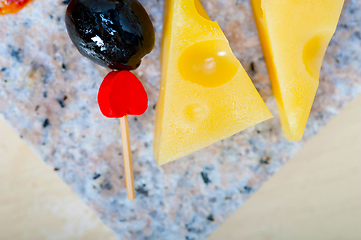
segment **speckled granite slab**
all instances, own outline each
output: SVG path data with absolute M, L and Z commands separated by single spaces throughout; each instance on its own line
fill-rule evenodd
M 217 21 L 225 32 L 237 57 L 244 66 L 275 118 L 215 144 L 194 154 L 158 168 L 151 152 L 155 109 L 157 100 L 160 76 L 159 54 L 162 25 L 163 0 L 141 0 L 150 14 L 156 30 L 156 45 L 154 51 L 146 57 L 136 74 L 141 78 L 149 95 L 150 107 L 143 116 L 129 118 L 137 197 L 135 201 L 127 201 L 123 169 L 119 124 L 117 120 L 104 118 L 99 111 L 96 100 L 97 89 L 108 70 L 93 64 L 78 53 L 68 38 L 64 24 L 64 13 L 66 6 L 62 1 L 36 0 L 16 15 L 0 16 L 0 111 L 2 116 L 48 165 L 56 171 L 60 176 L 114 231 L 122 239 L 204 239 L 229 216 L 338 112 L 361 91 L 361 0 L 346 0 L 338 28 L 328 48 L 322 69 L 319 89 L 302 142 L 288 142 L 282 137 L 275 101 L 272 95 L 268 77 L 256 29 L 248 0 L 211 0 L 202 2 L 211 18 Z

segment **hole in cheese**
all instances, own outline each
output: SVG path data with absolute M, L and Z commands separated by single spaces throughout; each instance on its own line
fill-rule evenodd
M 223 85 L 232 79 L 237 72 L 239 65 L 238 61 L 234 56 L 231 51 L 227 41 L 219 40 L 209 40 L 201 42 L 192 45 L 183 52 L 180 57 L 178 63 L 179 72 L 184 79 L 205 87 L 215 87 Z
M 324 32 L 322 33 L 318 33 L 311 38 L 305 45 L 303 50 L 302 59 L 305 66 L 306 71 L 314 78 L 318 80 L 323 58 L 325 54 L 330 37 L 328 36 L 332 36 L 332 33 Z
M 208 113 L 208 109 L 205 104 L 199 103 L 193 103 L 186 105 L 183 110 L 183 112 L 185 119 L 191 122 L 199 122 L 207 118 Z
M 204 18 L 208 20 L 211 20 L 206 12 L 203 7 L 199 0 L 194 0 L 195 7 L 197 11 L 199 14 L 200 15 Z

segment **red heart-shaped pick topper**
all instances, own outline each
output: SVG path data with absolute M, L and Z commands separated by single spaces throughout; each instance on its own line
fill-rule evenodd
M 135 75 L 128 71 L 112 71 L 105 77 L 99 89 L 98 96 L 98 103 L 101 111 L 103 115 L 109 118 L 120 118 L 128 114 L 133 115 L 140 115 L 144 113 L 147 109 L 148 105 L 148 100 L 146 92 L 142 84 Z

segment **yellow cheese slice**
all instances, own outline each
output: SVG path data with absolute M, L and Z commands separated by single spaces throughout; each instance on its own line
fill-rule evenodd
M 154 144 L 154 153 L 159 166 L 182 157 L 270 118 L 271 114 L 240 63 L 232 53 L 227 40 L 219 26 L 216 22 L 211 21 L 198 0 L 166 0 L 161 60 L 161 85 L 159 99 L 157 106 L 156 113 Z
M 335 31 L 344 1 L 345 0 L 251 0 L 254 15 L 262 46 L 271 82 L 274 95 L 277 101 L 282 126 L 285 136 L 289 140 L 296 141 L 301 140 L 318 86 L 319 82 L 319 75 L 323 58 L 327 47 L 331 38 Z

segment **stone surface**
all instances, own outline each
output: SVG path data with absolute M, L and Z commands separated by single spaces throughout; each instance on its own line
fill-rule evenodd
M 103 118 L 96 102 L 98 87 L 108 70 L 95 65 L 78 53 L 67 36 L 64 21 L 65 4 L 61 1 L 36 0 L 16 15 L 0 16 L 0 114 L 50 167 L 57 171 L 60 176 L 102 219 L 122 239 L 204 239 L 229 216 L 338 112 L 361 91 L 361 2 L 357 0 L 346 0 L 338 27 L 327 51 L 321 72 L 320 85 L 302 142 L 286 142 L 281 131 L 275 101 L 273 97 L 249 1 L 241 0 L 202 1 L 212 19 L 217 21 L 225 33 L 236 56 L 244 66 L 275 118 L 219 142 L 177 161 L 158 167 L 152 155 L 152 143 L 155 107 L 157 100 L 160 76 L 159 62 L 163 1 L 141 1 L 149 13 L 156 31 L 156 43 L 154 51 L 143 59 L 142 65 L 135 73 L 143 82 L 149 96 L 150 106 L 145 115 L 129 118 L 137 197 L 135 201 L 129 201 L 126 196 L 119 124 L 117 120 Z

